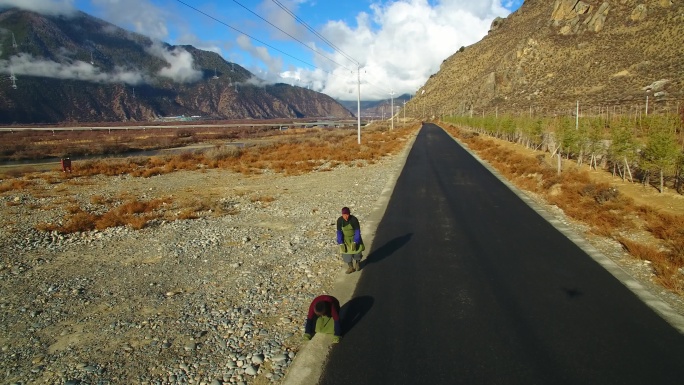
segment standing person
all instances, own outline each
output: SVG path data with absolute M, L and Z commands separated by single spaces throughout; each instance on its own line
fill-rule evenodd
M 361 251 L 366 250 L 361 237 L 360 226 L 358 219 L 350 213 L 349 207 L 342 207 L 341 214 L 337 221 L 337 242 L 340 246 L 341 254 L 344 262 L 348 263 L 347 275 L 356 271 L 360 271 L 360 262 L 363 256 Z
M 341 327 L 339 314 L 340 310 L 340 306 L 339 302 L 335 297 L 327 295 L 320 295 L 313 300 L 309 307 L 305 327 L 304 340 L 310 340 L 314 333 L 333 334 L 332 343 L 339 343 L 341 336 Z

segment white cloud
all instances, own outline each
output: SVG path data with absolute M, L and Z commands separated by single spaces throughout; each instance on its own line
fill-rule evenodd
M 157 75 L 169 78 L 175 81 L 183 83 L 193 82 L 201 79 L 203 75 L 201 71 L 194 68 L 194 60 L 191 54 L 187 51 L 179 47 L 169 50 L 159 42 L 157 42 L 147 49 L 149 53 L 154 55 L 166 61 L 170 66 L 162 68 Z
M 21 53 L 7 60 L 0 60 L 0 72 L 9 74 L 11 69 L 15 76 L 19 77 L 23 75 L 32 76 L 85 81 L 104 83 L 123 83 L 134 85 L 145 82 L 145 77 L 142 73 L 118 68 L 112 73 L 103 72 L 97 67 L 82 61 L 76 61 L 65 63 L 60 63 L 48 60 L 33 58 L 31 54 Z
M 259 6 L 259 13 L 264 15 L 267 20 L 281 30 L 271 29 L 274 38 L 284 40 L 291 40 L 293 37 L 302 40 L 308 35 L 297 20 L 284 9 L 286 9 L 296 15 L 299 4 L 305 2 L 301 0 L 280 0 L 279 3 L 284 7 L 282 8 L 273 1 L 263 1 Z
M 110 22 L 127 28 L 131 28 L 136 32 L 156 39 L 163 40 L 169 37 L 169 32 L 167 23 L 175 17 L 173 13 L 164 8 L 158 7 L 149 1 L 143 0 L 91 0 L 93 4 L 100 8 L 104 18 Z
M 415 92 L 433 74 L 437 72 L 442 61 L 454 53 L 462 46 L 467 46 L 476 42 L 486 35 L 493 19 L 498 16 L 507 16 L 510 12 L 497 0 L 476 1 L 468 0 L 442 0 L 433 5 L 426 0 L 406 0 L 373 4 L 370 9 L 371 13 L 360 13 L 356 19 L 356 26 L 352 27 L 341 21 L 328 21 L 321 33 L 342 51 L 359 62 L 361 66 L 361 97 L 365 100 L 389 99 L 391 90 L 396 95 Z M 357 67 L 338 52 L 326 54 L 347 68 L 341 68 L 318 56 L 314 59 L 316 66 L 327 71 L 334 67 L 331 74 L 318 70 L 303 69 L 299 73 L 304 83 L 325 84 L 318 91 L 343 100 L 356 99 Z
M 39 13 L 47 15 L 68 15 L 72 14 L 76 11 L 73 0 L 0 0 L 0 8 L 12 8 L 14 7 Z
M 179 37 L 175 40 L 174 44 L 181 45 L 191 45 L 201 50 L 212 52 L 222 55 L 222 50 L 220 42 L 210 41 L 205 41 L 200 39 L 195 35 L 191 33 L 185 33 Z
M 279 74 L 283 66 L 283 60 L 279 57 L 272 57 L 266 48 L 254 46 L 249 38 L 244 35 L 240 35 L 237 39 L 238 46 L 252 57 L 265 65 L 266 69 L 262 69 L 255 63 L 246 64 L 251 72 L 256 74 L 270 82 L 274 82 L 281 81 L 278 74 Z
M 61 57 L 62 62 L 34 58 L 31 54 L 21 53 L 6 60 L 0 60 L 0 73 L 8 74 L 12 71 L 18 77 L 23 75 L 30 76 L 77 80 L 104 83 L 124 83 L 132 85 L 152 82 L 151 77 L 139 71 L 130 70 L 119 67 L 112 72 L 104 72 L 98 67 L 79 60 L 72 61 L 65 56 Z M 181 48 L 177 47 L 172 50 L 168 50 L 160 43 L 156 43 L 148 49 L 150 53 L 166 61 L 170 65 L 161 69 L 157 75 L 169 78 L 176 82 L 185 83 L 192 82 L 202 79 L 202 72 L 193 68 L 193 59 L 190 53 Z

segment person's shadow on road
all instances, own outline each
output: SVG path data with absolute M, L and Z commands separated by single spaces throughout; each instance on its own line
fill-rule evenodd
M 412 236 L 412 232 L 404 235 L 394 238 L 377 249 L 373 250 L 364 261 L 361 262 L 362 269 L 366 265 L 379 262 L 389 256 L 409 242 Z
M 374 301 L 373 297 L 367 296 L 359 296 L 351 299 L 343 305 L 341 307 L 340 312 L 341 326 L 343 335 L 350 331 L 363 317 L 372 308 Z

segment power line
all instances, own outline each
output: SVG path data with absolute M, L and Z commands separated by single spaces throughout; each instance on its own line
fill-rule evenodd
M 309 66 L 315 68 L 319 68 L 314 65 L 304 61 L 287 53 L 260 40 L 220 20 L 192 6 L 180 0 L 175 0 L 178 2 L 192 9 L 231 29 L 250 38 L 251 39 L 264 45 L 289 57 L 305 64 Z
M 236 28 L 206 13 L 188 4 L 181 0 L 175 0 L 178 2 L 209 18 L 233 30 L 246 36 L 255 41 L 284 54 L 285 55 L 305 64 L 315 69 L 318 69 L 326 73 L 330 76 L 340 78 L 340 76 L 336 76 L 331 72 L 304 61 L 289 54 L 264 42 L 247 34 Z M 331 60 L 331 61 L 339 66 L 352 72 L 355 72 L 347 68 Z
M 361 65 L 356 60 L 347 54 L 323 36 L 319 34 L 316 30 L 311 27 L 304 21 L 291 11 L 285 6 L 277 0 L 271 0 L 284 11 L 294 18 L 295 20 L 299 22 L 303 25 L 311 32 L 318 37 L 336 51 L 341 54 L 350 61 L 357 66 Z
M 288 33 L 272 23 L 263 17 L 251 10 L 236 0 L 232 0 L 237 4 L 267 23 L 301 44 L 308 49 L 321 56 L 325 58 L 335 64 L 346 69 L 346 67 L 336 62 L 332 59 L 324 55 Z

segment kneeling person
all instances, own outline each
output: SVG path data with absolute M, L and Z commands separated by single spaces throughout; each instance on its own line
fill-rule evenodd
M 305 328 L 304 340 L 310 340 L 314 333 L 333 334 L 333 343 L 339 343 L 341 336 L 341 327 L 339 314 L 340 308 L 339 302 L 335 297 L 327 295 L 320 295 L 313 300 L 309 307 Z

